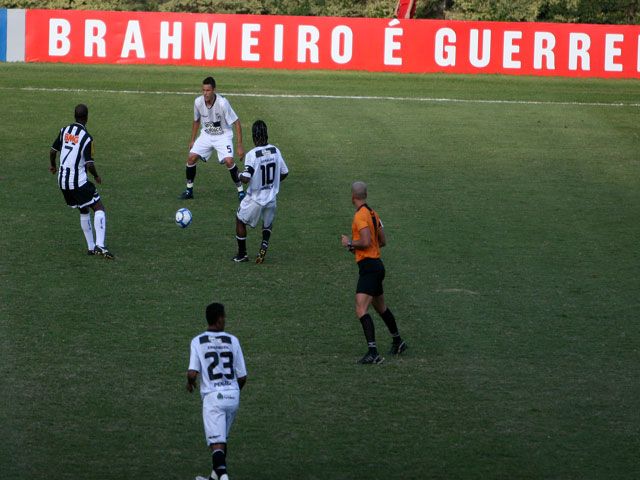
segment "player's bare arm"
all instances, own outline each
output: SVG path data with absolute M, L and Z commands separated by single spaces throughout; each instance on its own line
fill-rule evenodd
M 50 165 L 49 169 L 52 174 L 55 174 L 57 171 L 56 160 L 57 156 L 57 152 L 53 147 L 50 151 Z
M 86 168 L 93 176 L 95 180 L 98 184 L 101 184 L 102 182 L 101 178 L 96 169 L 93 161 L 87 161 L 86 164 Z
M 240 389 L 241 390 L 242 390 L 246 382 L 247 378 L 246 374 L 244 377 L 240 377 L 237 379 L 238 385 Z
M 342 235 L 342 246 L 357 249 L 364 249 L 368 248 L 371 244 L 371 235 L 369 227 L 365 227 L 359 231 L 360 237 L 358 240 L 351 240 L 348 236 Z
M 187 391 L 191 393 L 193 392 L 196 387 L 197 389 L 196 381 L 198 374 L 198 372 L 194 370 L 189 370 L 187 376 L 187 383 L 186 387 Z
M 251 179 L 251 176 L 247 173 L 243 172 L 238 175 L 238 180 L 245 184 L 249 183 Z
M 199 121 L 193 121 L 192 131 L 191 140 L 189 146 L 189 151 L 191 150 L 195 141 L 198 130 L 200 123 Z
M 386 237 L 384 231 L 384 230 L 381 226 L 378 230 L 378 242 L 380 247 L 382 247 L 386 246 Z
M 234 127 L 236 132 L 237 140 L 237 151 L 238 157 L 239 159 L 243 159 L 245 155 L 245 154 L 242 142 L 242 128 L 239 119 L 234 122 Z
M 280 176 L 280 181 L 282 181 L 288 176 L 289 172 L 285 173 L 281 173 Z

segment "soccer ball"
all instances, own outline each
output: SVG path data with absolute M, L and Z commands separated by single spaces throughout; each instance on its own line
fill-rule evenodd
M 181 208 L 176 212 L 175 217 L 175 222 L 180 228 L 185 228 L 191 224 L 192 218 L 192 214 L 189 209 L 185 208 Z

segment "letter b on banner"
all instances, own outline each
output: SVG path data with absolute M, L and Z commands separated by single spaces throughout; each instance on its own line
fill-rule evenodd
M 70 52 L 71 44 L 68 37 L 71 31 L 71 26 L 69 20 L 61 19 L 51 18 L 49 24 L 49 56 L 65 56 Z

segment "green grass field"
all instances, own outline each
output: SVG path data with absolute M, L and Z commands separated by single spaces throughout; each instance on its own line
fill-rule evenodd
M 198 394 L 189 395 L 184 388 L 190 338 L 205 329 L 204 308 L 214 300 L 227 305 L 228 328 L 243 344 L 249 378 L 230 437 L 228 463 L 232 479 L 394 479 L 463 478 L 628 479 L 640 477 L 640 152 L 640 82 L 526 77 L 409 75 L 155 67 L 0 64 L 0 268 L 0 479 L 189 479 L 210 472 Z M 198 165 L 192 225 L 183 231 L 172 222 L 182 191 L 194 100 L 203 78 L 212 72 L 244 125 L 246 151 L 251 147 L 250 126 L 259 117 L 269 124 L 270 140 L 281 148 L 292 174 L 283 184 L 266 264 L 233 264 L 237 199 L 225 168 L 213 162 Z M 369 183 L 369 203 L 380 213 L 387 234 L 385 295 L 411 348 L 402 359 L 390 358 L 375 368 L 355 364 L 367 347 L 353 307 L 357 267 L 339 243 L 340 233 L 349 233 L 353 213 L 349 187 L 355 179 Z M 72 121 L 73 107 L 82 102 L 90 106 L 89 130 L 95 138 L 97 168 L 104 180 L 99 187 L 107 213 L 107 246 L 116 254 L 114 262 L 86 256 L 77 212 L 67 208 L 48 167 L 48 151 L 59 128 Z M 323 98 L 314 95 L 456 99 L 465 101 Z M 376 315 L 378 343 L 385 352 L 391 339 Z M 250 255 L 258 252 L 260 231 L 249 231 Z

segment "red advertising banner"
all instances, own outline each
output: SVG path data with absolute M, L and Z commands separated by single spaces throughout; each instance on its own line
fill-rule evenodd
M 491 73 L 552 76 L 626 78 L 640 78 L 640 26 L 449 21 L 352 18 L 122 12 L 55 10 L 27 10 L 26 15 L 25 61 L 49 62 L 192 65 L 258 68 L 355 70 L 405 72 Z

